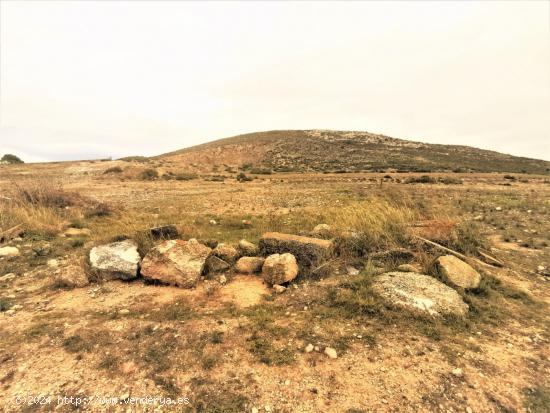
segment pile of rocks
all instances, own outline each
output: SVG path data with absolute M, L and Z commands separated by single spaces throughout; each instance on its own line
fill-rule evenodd
M 202 277 L 209 278 L 227 279 L 222 274 L 228 271 L 244 274 L 260 274 L 268 285 L 280 285 L 293 280 L 300 274 L 304 274 L 315 265 L 321 264 L 331 256 L 333 248 L 332 241 L 272 232 L 264 234 L 258 246 L 245 240 L 241 240 L 236 247 L 223 243 L 218 244 L 211 248 L 211 243 L 194 239 L 186 240 L 176 239 L 161 241 L 141 259 L 136 241 L 126 240 L 95 247 L 90 251 L 89 259 L 92 268 L 99 278 L 107 280 L 117 279 L 130 280 L 140 276 L 147 280 L 185 288 L 194 288 Z
M 326 264 L 334 255 L 333 241 L 327 239 L 272 232 L 263 234 L 258 246 L 243 239 L 235 246 L 210 240 L 182 239 L 161 240 L 142 258 L 139 253 L 137 243 L 131 239 L 94 247 L 90 252 L 89 258 L 91 267 L 99 278 L 106 280 L 117 279 L 129 280 L 141 277 L 146 280 L 184 288 L 194 288 L 201 279 L 214 279 L 225 285 L 227 281 L 226 272 L 259 276 L 277 292 L 286 291 L 282 285 L 294 280 L 298 276 L 307 277 L 317 268 Z M 398 264 L 396 272 L 385 272 L 381 266 L 373 280 L 373 290 L 390 305 L 423 311 L 433 315 L 453 314 L 464 315 L 468 310 L 468 306 L 457 291 L 479 288 L 481 275 L 467 263 L 451 255 L 439 256 L 433 266 L 435 277 L 421 273 L 420 268 L 412 263 L 415 254 L 407 250 L 397 249 L 372 255 L 371 259 L 383 265 L 387 262 Z M 75 269 L 58 274 L 61 281 L 79 286 L 87 284 Z M 157 228 L 153 230 L 161 238 L 168 233 L 174 235 L 172 229 Z M 312 235 L 326 235 L 329 228 L 318 225 Z

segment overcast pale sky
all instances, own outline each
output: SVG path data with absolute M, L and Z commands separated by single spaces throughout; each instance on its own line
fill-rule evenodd
M 548 1 L 462 2 L 239 2 L 119 1 L 1 1 L 1 100 L 0 153 L 14 153 L 29 161 L 57 160 L 158 154 L 215 139 L 248 132 L 278 129 L 319 129 L 362 130 L 426 142 L 469 145 L 519 155 L 550 160 L 550 10 Z

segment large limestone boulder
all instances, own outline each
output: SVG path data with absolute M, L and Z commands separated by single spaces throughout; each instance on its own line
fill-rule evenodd
M 466 289 L 473 289 L 479 287 L 481 276 L 477 271 L 468 264 L 456 257 L 451 255 L 437 257 L 435 264 L 437 271 L 442 277 L 446 281 L 456 286 Z
M 439 315 L 452 314 L 461 316 L 466 314 L 468 310 L 468 306 L 456 291 L 431 276 L 416 273 L 390 272 L 378 276 L 373 282 L 373 290 L 379 294 L 383 299 L 391 305 L 411 309 L 422 311 L 432 315 Z
M 325 261 L 330 258 L 333 252 L 333 245 L 332 241 L 315 238 L 272 232 L 263 234 L 259 244 L 261 255 L 265 255 L 289 253 L 295 257 L 301 268 L 308 270 L 313 269 L 319 266 Z
M 235 268 L 237 272 L 244 274 L 250 274 L 259 273 L 262 269 L 265 259 L 261 257 L 241 257 L 237 262 Z
M 87 286 L 89 282 L 88 278 L 84 270 L 81 266 L 72 264 L 62 267 L 55 271 L 54 279 L 57 285 L 62 287 L 71 288 L 78 288 Z
M 213 255 L 230 264 L 234 264 L 239 256 L 239 253 L 236 248 L 233 247 L 224 243 L 219 243 L 212 251 L 212 255 Z
M 93 269 L 97 271 L 102 278 L 107 279 L 114 279 L 118 278 L 126 280 L 136 278 L 138 274 L 138 268 L 140 257 L 137 248 L 137 243 L 132 240 L 125 240 L 92 248 L 89 255 L 90 263 Z
M 267 283 L 272 285 L 285 283 L 294 279 L 298 274 L 299 268 L 295 257 L 289 253 L 282 254 L 275 254 L 271 255 L 266 258 L 262 267 L 262 277 Z
M 191 288 L 195 286 L 199 279 L 203 271 L 206 261 L 212 250 L 208 247 L 200 243 L 195 238 L 188 241 L 178 240 L 173 240 L 165 241 L 149 251 L 142 261 L 141 269 L 141 273 L 144 278 L 184 288 Z

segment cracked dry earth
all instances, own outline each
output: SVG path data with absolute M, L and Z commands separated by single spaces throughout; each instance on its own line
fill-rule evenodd
M 250 412 L 511 412 L 548 412 L 550 365 L 547 306 L 550 300 L 548 277 L 536 273 L 536 265 L 548 262 L 549 247 L 533 249 L 503 240 L 505 230 L 489 221 L 486 228 L 494 238 L 492 253 L 506 262 L 506 268 L 486 267 L 483 271 L 531 297 L 529 302 L 511 293 L 500 302 L 509 313 L 496 313 L 491 322 L 479 321 L 470 313 L 471 323 L 450 330 L 435 318 L 417 322 L 414 316 L 401 319 L 399 311 L 386 318 L 379 314 L 343 317 L 325 304 L 331 290 L 342 290 L 354 277 L 334 273 L 319 281 L 305 281 L 290 286 L 284 294 L 275 294 L 255 276 L 231 276 L 226 285 L 205 281 L 192 290 L 133 282 L 114 281 L 71 290 L 51 289 L 52 268 L 42 262 L 0 285 L 2 296 L 10 296 L 20 308 L 12 315 L 0 314 L 0 407 L 4 412 L 61 411 L 151 412 L 155 411 Z M 290 194 L 298 187 L 333 203 L 340 196 L 331 185 L 320 189 L 317 182 L 286 182 Z M 188 403 L 175 406 L 156 404 L 128 405 L 130 397 L 187 397 Z M 239 201 L 264 194 L 263 202 L 270 202 L 262 182 L 238 190 Z M 304 352 L 308 343 L 322 347 L 329 344 L 337 349 L 338 357 L 332 360 L 320 351 Z M 222 188 L 216 201 L 221 205 L 236 197 L 232 184 Z M 344 181 L 331 184 L 350 191 L 363 189 L 364 181 Z M 130 182 L 108 196 L 122 197 L 137 186 Z M 82 404 L 60 404 L 58 397 L 81 397 Z M 26 259 L 24 255 L 0 260 L 5 267 Z M 179 185 L 181 192 L 197 193 L 196 183 Z M 431 188 L 442 200 L 450 195 L 447 187 Z M 548 189 L 543 188 L 536 202 L 547 202 Z M 110 405 L 89 398 L 112 397 Z M 459 199 L 462 189 L 453 189 L 451 195 Z M 502 189 L 483 182 L 496 194 Z M 465 184 L 466 190 L 475 190 L 476 184 Z M 308 206 L 306 196 L 296 204 Z M 93 182 L 85 191 L 94 193 Z M 547 214 L 535 219 L 548 220 Z M 486 212 L 488 221 L 494 212 Z M 521 188 L 528 194 L 532 188 Z

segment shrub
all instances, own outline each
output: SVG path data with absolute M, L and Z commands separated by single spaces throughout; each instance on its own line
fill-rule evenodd
M 151 169 L 151 168 L 143 171 L 140 176 L 142 180 L 153 180 L 158 179 L 159 175 L 157 170 L 155 169 Z
M 71 241 L 70 243 L 71 247 L 76 248 L 82 247 L 85 243 L 85 239 L 81 238 L 76 238 L 72 240 Z
M 122 168 L 118 166 L 114 166 L 107 169 L 102 173 L 105 174 L 116 174 L 124 172 Z
M 221 175 L 215 175 L 205 178 L 206 181 L 217 182 L 224 182 L 226 177 L 227 176 Z
M 24 163 L 20 158 L 12 154 L 4 154 L 1 159 L 0 157 L 0 162 L 10 164 L 20 164 Z
M 57 186 L 46 181 L 42 181 L 29 184 L 24 187 L 16 183 L 14 185 L 13 197 L 22 204 L 29 204 L 37 206 L 60 208 L 64 208 L 72 206 L 85 204 L 86 200 L 76 192 L 71 192 L 63 190 L 60 186 Z
M 109 216 L 113 214 L 113 209 L 110 205 L 103 203 L 98 203 L 98 204 L 89 209 L 85 211 L 85 218 L 104 217 Z
M 332 224 L 338 232 L 336 243 L 340 253 L 346 255 L 362 255 L 367 252 L 405 245 L 408 240 L 409 226 L 416 218 L 416 214 L 407 207 L 397 205 L 384 199 L 374 198 L 367 201 L 356 202 L 343 207 L 329 209 L 325 213 L 325 222 Z
M 10 300 L 6 298 L 0 297 L 0 312 L 3 312 L 8 310 L 11 306 L 12 305 L 11 300 Z
M 478 248 L 487 248 L 487 242 L 481 231 L 481 227 L 477 222 L 465 221 L 458 224 L 455 228 L 450 237 L 449 246 L 453 249 L 462 253 L 467 254 L 478 255 Z
M 272 170 L 267 168 L 253 168 L 248 171 L 252 174 L 263 174 L 267 175 L 272 174 Z
M 127 162 L 137 162 L 144 163 L 149 161 L 149 158 L 148 158 L 144 156 L 127 156 L 129 157 L 124 157 L 119 159 L 119 160 Z
M 419 177 L 411 177 L 406 179 L 405 182 L 407 184 L 423 183 L 427 183 L 432 184 L 437 182 L 438 181 L 434 178 L 427 175 L 423 175 Z
M 197 174 L 191 173 L 180 173 L 175 175 L 175 179 L 180 181 L 184 181 L 196 179 L 198 177 Z
M 448 177 L 441 177 L 443 178 L 439 178 L 439 182 L 447 185 L 451 185 L 458 184 L 458 185 L 463 184 L 463 182 L 462 180 L 458 178 Z
M 247 176 L 242 172 L 236 176 L 237 181 L 242 182 L 252 181 L 254 179 L 252 178 Z

